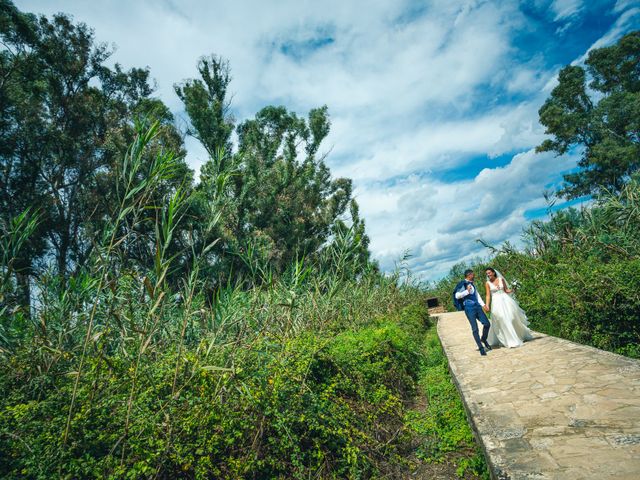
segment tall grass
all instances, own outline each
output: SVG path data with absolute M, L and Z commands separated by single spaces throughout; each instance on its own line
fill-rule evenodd
M 180 187 L 157 202 L 160 186 L 175 174 L 175 159 L 168 152 L 157 155 L 149 166 L 143 163 L 144 153 L 158 131 L 158 125 L 140 123 L 135 141 L 120 165 L 117 190 L 118 208 L 95 241 L 94 254 L 80 272 L 65 281 L 54 275 L 40 276 L 34 290 L 39 293 L 30 316 L 11 306 L 15 288 L 11 267 L 38 219 L 26 213 L 14 221 L 3 233 L 0 386 L 0 473 L 7 478 L 292 478 L 367 477 L 381 472 L 399 446 L 406 406 L 416 392 L 422 347 L 419 343 L 429 319 L 421 304 L 423 291 L 400 271 L 384 277 L 373 268 L 355 274 L 353 243 L 347 228 L 317 261 L 299 260 L 278 277 L 253 259 L 250 247 L 244 255 L 251 276 L 244 281 L 220 285 L 212 292 L 204 287 L 203 263 L 215 241 L 177 254 L 170 247 L 188 210 L 189 195 Z M 136 241 L 155 252 L 153 266 L 147 272 L 132 266 L 125 256 Z M 192 260 L 180 283 L 167 281 L 183 256 Z M 139 223 L 155 223 L 153 239 L 132 235 Z M 220 215 L 211 211 L 206 239 L 214 230 Z
M 25 322 L 30 316 L 30 311 L 25 310 L 20 298 L 19 288 L 14 279 L 19 277 L 22 273 L 19 267 L 19 262 L 28 239 L 37 227 L 38 223 L 38 216 L 28 209 L 21 214 L 14 218 L 6 225 L 1 225 L 0 248 L 0 319 L 12 318 L 12 322 L 4 321 L 0 323 L 0 355 L 6 354 L 16 338 L 22 334 Z

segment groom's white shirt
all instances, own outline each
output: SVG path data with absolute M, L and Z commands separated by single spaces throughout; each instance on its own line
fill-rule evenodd
M 455 295 L 457 299 L 461 299 L 471 294 L 471 295 L 475 294 L 477 299 L 477 301 L 480 305 L 484 307 L 485 305 L 474 285 L 471 285 L 472 289 L 470 293 L 466 288 L 456 293 Z

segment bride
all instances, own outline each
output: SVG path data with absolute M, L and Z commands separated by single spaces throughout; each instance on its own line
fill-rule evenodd
M 491 328 L 489 332 L 488 341 L 491 346 L 520 347 L 524 342 L 533 338 L 528 327 L 528 321 L 525 313 L 511 295 L 513 292 L 509 287 L 504 278 L 494 268 L 487 268 L 485 272 L 488 280 L 486 283 L 486 306 L 491 309 Z

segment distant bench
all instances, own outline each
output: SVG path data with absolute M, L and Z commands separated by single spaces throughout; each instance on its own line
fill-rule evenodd
M 436 297 L 431 297 L 426 299 L 426 301 L 429 314 L 445 313 L 445 311 L 444 307 L 440 305 L 439 299 Z

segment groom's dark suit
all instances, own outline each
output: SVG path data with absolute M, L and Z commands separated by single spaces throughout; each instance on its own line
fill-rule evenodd
M 470 323 L 474 339 L 477 344 L 480 351 L 483 352 L 484 348 L 482 343 L 486 343 L 490 327 L 490 323 L 482 307 L 484 306 L 478 294 L 474 283 L 464 280 L 459 282 L 455 290 L 457 292 L 466 291 L 469 284 L 473 287 L 472 293 L 468 294 L 459 300 L 463 303 L 465 313 Z M 481 322 L 483 326 L 482 336 L 480 339 L 478 330 L 477 321 Z

